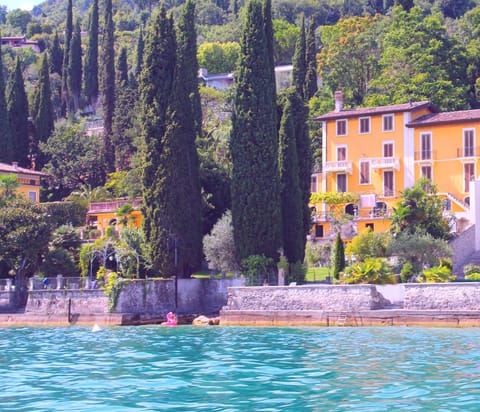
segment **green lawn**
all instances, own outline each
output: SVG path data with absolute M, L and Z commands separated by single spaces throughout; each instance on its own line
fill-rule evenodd
M 327 267 L 309 267 L 307 270 L 306 276 L 305 278 L 306 282 L 310 282 L 321 281 L 325 280 L 326 278 L 329 274 L 329 268 Z

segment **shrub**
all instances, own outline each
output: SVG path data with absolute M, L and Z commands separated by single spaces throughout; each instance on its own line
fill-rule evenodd
M 455 276 L 451 274 L 451 269 L 445 266 L 435 266 L 431 268 L 423 270 L 423 271 L 417 279 L 420 283 L 444 283 L 455 279 Z
M 466 274 L 465 279 L 469 280 L 473 280 L 480 281 L 480 273 L 478 272 L 474 272 L 467 275 Z
M 408 262 L 405 262 L 401 269 L 400 274 L 401 281 L 405 283 L 409 281 L 414 275 L 414 273 L 413 266 L 411 262 L 407 261 Z
M 464 266 L 463 270 L 465 277 L 466 279 L 468 275 L 475 273 L 480 273 L 480 265 L 470 264 L 468 264 Z
M 247 279 L 247 284 L 250 286 L 256 285 L 260 285 L 265 277 L 268 277 L 268 274 L 273 264 L 273 259 L 265 257 L 264 255 L 252 255 L 247 258 L 243 259 L 241 263 L 242 264 L 243 272 Z
M 342 282 L 348 284 L 386 284 L 395 283 L 395 278 L 392 272 L 392 268 L 384 258 L 368 258 L 363 262 L 359 262 L 346 268 L 342 277 Z

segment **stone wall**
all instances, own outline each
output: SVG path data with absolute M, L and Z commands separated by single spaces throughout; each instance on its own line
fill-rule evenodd
M 379 309 L 391 303 L 377 292 L 375 285 L 316 285 L 312 286 L 259 287 L 243 287 L 229 288 L 227 305 L 221 311 L 261 311 L 265 310 L 276 311 L 305 311 L 309 310 L 338 311 L 359 311 Z
M 404 309 L 409 310 L 439 310 L 443 311 L 460 310 L 480 310 L 480 283 L 475 282 L 473 283 L 450 283 L 428 284 L 405 284 Z
M 463 274 L 463 266 L 468 258 L 475 252 L 475 224 L 453 238 L 449 243 L 449 244 L 452 249 L 454 258 L 454 262 L 453 273 L 462 276 Z
M 103 314 L 108 312 L 108 299 L 102 290 L 35 290 L 29 292 L 28 300 L 25 310 L 26 314 L 68 316 L 70 307 L 70 314 Z
M 14 309 L 15 305 L 15 293 L 12 291 L 0 291 L 0 310 Z

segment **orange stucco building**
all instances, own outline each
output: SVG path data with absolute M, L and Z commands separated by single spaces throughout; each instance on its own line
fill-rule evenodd
M 469 225 L 469 183 L 476 175 L 480 151 L 476 146 L 476 136 L 480 131 L 480 110 L 475 110 L 439 113 L 429 101 L 417 102 L 370 108 L 343 109 L 343 92 L 335 92 L 335 110 L 320 116 L 316 120 L 322 122 L 323 144 L 322 171 L 312 175 L 312 192 L 349 192 L 358 195 L 358 201 L 340 205 L 342 211 L 352 216 L 348 237 L 352 237 L 369 227 L 376 231 L 386 231 L 389 227 L 392 207 L 400 200 L 401 192 L 412 186 L 420 176 L 429 177 L 437 187 L 438 194 L 444 201 L 445 213 L 453 213 L 456 219 L 452 230 L 459 231 Z M 329 206 L 324 203 L 313 204 L 314 225 L 312 236 L 316 238 L 328 238 L 332 229 Z
M 44 173 L 30 169 L 19 167 L 17 163 L 13 162 L 12 164 L 0 163 L 0 175 L 16 175 L 19 186 L 17 191 L 23 194 L 27 197 L 36 202 L 39 202 L 40 196 L 40 190 L 41 178 L 47 177 L 48 175 Z

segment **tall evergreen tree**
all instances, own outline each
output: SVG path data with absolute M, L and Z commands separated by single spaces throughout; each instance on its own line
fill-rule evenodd
M 10 127 L 6 98 L 5 97 L 5 81 L 3 75 L 3 61 L 2 54 L 0 48 L 0 146 L 3 150 L 0 150 L 0 162 L 10 163 L 16 160 L 14 156 L 14 147 L 13 134 Z
M 161 220 L 165 219 L 163 212 L 166 202 L 159 195 L 161 187 L 162 171 L 160 158 L 164 150 L 164 144 L 163 137 L 165 133 L 167 111 L 172 94 L 176 61 L 175 44 L 175 35 L 172 21 L 166 18 L 166 10 L 162 7 L 155 15 L 147 33 L 143 66 L 139 86 L 141 107 L 140 111 L 143 137 L 145 141 L 146 155 L 142 179 L 143 185 L 143 225 L 146 239 L 149 246 L 149 254 L 155 271 L 168 274 L 173 272 L 174 260 L 172 256 L 176 242 L 175 233 L 169 232 L 169 227 L 164 223 L 160 224 Z
M 24 81 L 19 58 L 17 56 L 15 67 L 11 74 L 7 85 L 6 96 L 9 121 L 13 136 L 13 159 L 18 162 L 18 165 L 22 167 L 30 167 L 30 145 L 28 121 L 29 114 L 27 97 L 25 92 Z
M 187 0 L 180 18 L 177 34 L 177 55 L 173 95 L 168 113 L 167 126 L 164 139 L 164 148 L 161 158 L 161 171 L 162 179 L 157 186 L 159 190 L 158 195 L 164 199 L 163 211 L 164 221 L 160 223 L 172 234 L 177 243 L 177 275 L 188 276 L 200 267 L 202 255 L 202 232 L 201 211 L 202 201 L 199 174 L 199 161 L 195 143 L 198 127 L 202 127 L 194 111 L 199 110 L 200 102 L 198 94 L 198 83 L 196 76 L 198 64 L 196 60 L 196 38 L 194 22 L 194 4 L 192 0 Z M 196 94 L 199 102 L 193 101 Z M 170 262 L 172 256 L 170 252 Z
M 98 75 L 99 70 L 98 65 L 98 43 L 99 21 L 98 0 L 93 0 L 90 11 L 88 33 L 88 43 L 85 61 L 84 84 L 84 92 L 89 104 L 92 105 L 94 110 L 95 110 L 98 97 L 99 88 Z
M 39 170 L 45 165 L 45 160 L 42 154 L 38 150 L 38 142 L 46 142 L 54 129 L 54 112 L 51 98 L 51 94 L 49 74 L 48 54 L 44 54 L 39 75 L 38 86 L 35 93 L 32 114 L 35 132 L 35 137 L 33 147 L 34 153 L 36 153 L 36 165 Z
M 296 135 L 296 117 L 294 112 L 298 103 L 302 104 L 302 100 L 298 94 L 294 87 L 286 91 L 279 133 L 279 170 L 282 187 L 281 198 L 281 202 L 283 229 L 283 247 L 284 253 L 289 263 L 303 262 L 304 257 L 305 239 L 303 217 L 303 208 L 299 174 L 299 160 L 297 156 Z
M 70 104 L 69 111 L 77 112 L 79 108 L 79 100 L 82 87 L 82 59 L 81 36 L 80 22 L 78 18 L 76 21 L 75 27 L 71 41 L 69 51 L 69 58 L 67 74 L 68 74 L 68 87 L 71 101 Z
M 68 86 L 68 66 L 70 55 L 70 46 L 73 33 L 73 9 L 72 0 L 68 0 L 67 7 L 67 14 L 65 31 L 64 50 L 63 54 L 62 77 L 62 112 L 65 114 L 67 110 L 70 98 Z
M 306 45 L 305 24 L 303 17 L 299 35 L 297 40 L 293 57 L 293 70 L 292 74 L 293 80 L 293 84 L 297 92 L 303 100 L 305 98 L 304 93 L 304 88 L 305 84 L 307 67 L 306 56 Z
M 63 56 L 63 51 L 61 47 L 60 42 L 57 31 L 56 30 L 54 37 L 52 45 L 49 51 L 50 57 L 49 61 L 50 65 L 50 73 L 56 73 L 60 76 L 62 76 Z
M 128 73 L 127 55 L 127 51 L 125 47 L 122 47 L 118 58 L 117 69 L 117 83 L 120 87 L 124 87 L 128 85 L 129 78 Z
M 136 51 L 136 60 L 135 73 L 135 77 L 138 79 L 140 75 L 142 68 L 145 44 L 144 43 L 143 30 L 144 29 L 140 28 L 139 38 L 138 39 Z
M 307 33 L 306 40 L 306 72 L 304 90 L 304 97 L 307 101 L 313 97 L 317 92 L 318 88 L 317 81 L 317 60 L 316 56 L 317 50 L 315 36 L 315 23 L 312 17 Z
M 281 233 L 280 186 L 278 171 L 278 144 L 276 118 L 275 87 L 273 61 L 273 42 L 271 26 L 271 16 L 262 13 L 262 4 L 257 0 L 250 0 L 247 6 L 246 19 L 241 39 L 241 52 L 232 120 L 231 151 L 233 164 L 232 171 L 232 215 L 235 243 L 239 258 L 244 259 L 251 255 L 263 255 L 273 258 L 278 258 L 278 250 L 281 245 Z M 265 9 L 268 13 L 270 1 L 266 0 Z
M 338 280 L 340 274 L 345 268 L 345 255 L 344 244 L 342 239 L 340 233 L 337 233 L 334 249 L 333 264 L 333 277 Z
M 104 130 L 103 139 L 103 153 L 105 164 L 106 172 L 113 172 L 115 167 L 114 149 L 112 142 L 112 130 L 115 105 L 115 83 L 114 38 L 114 26 L 112 12 L 112 0 L 106 0 L 104 12 L 104 33 L 102 41 L 102 63 L 101 90 L 103 113 Z
M 197 57 L 197 38 L 195 28 L 195 4 L 193 0 L 187 0 L 186 2 L 178 24 L 178 50 L 179 66 L 183 71 L 185 87 L 191 92 L 190 96 L 192 108 L 191 111 L 195 124 L 196 136 L 200 137 L 202 133 L 202 115 L 201 102 L 198 84 L 198 75 L 199 67 Z

